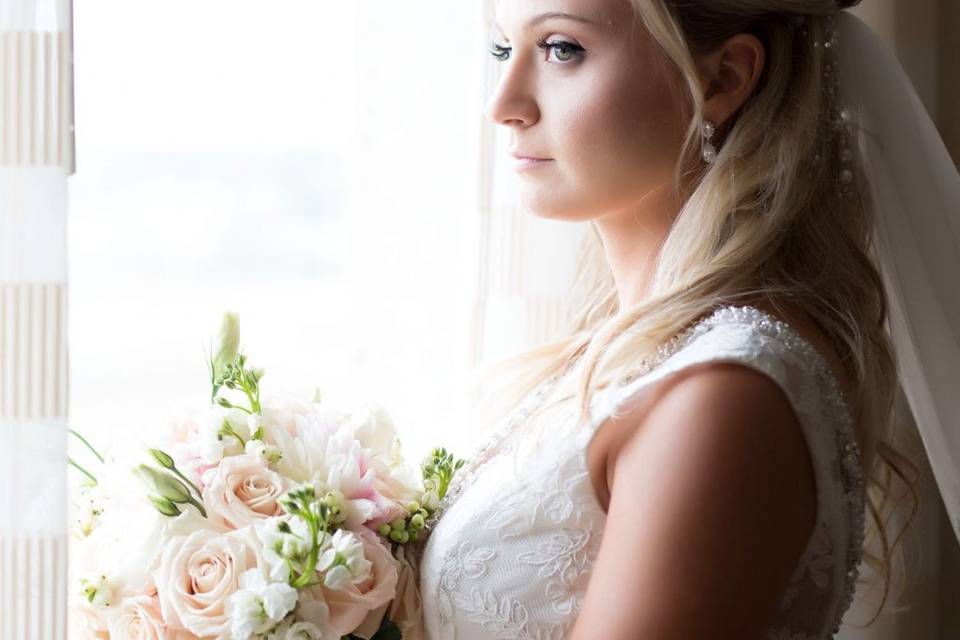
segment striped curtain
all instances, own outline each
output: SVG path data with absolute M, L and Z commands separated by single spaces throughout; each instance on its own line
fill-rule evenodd
M 66 315 L 66 233 L 67 179 L 74 171 L 71 0 L 15 1 L 0 3 L 0 444 L 0 640 L 66 638 L 66 449 L 68 389 Z

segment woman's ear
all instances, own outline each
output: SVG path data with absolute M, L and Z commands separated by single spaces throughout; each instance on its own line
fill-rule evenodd
M 756 36 L 746 33 L 740 33 L 731 37 L 714 51 L 698 56 L 697 61 L 704 93 L 704 116 L 719 127 L 741 108 L 752 93 L 757 84 L 762 73 L 765 62 L 765 49 L 762 43 Z

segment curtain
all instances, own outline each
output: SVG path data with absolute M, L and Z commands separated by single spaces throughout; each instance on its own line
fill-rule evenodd
M 523 349 L 563 335 L 571 318 L 569 296 L 575 277 L 578 252 L 589 230 L 588 225 L 542 219 L 525 212 L 518 204 L 517 183 L 508 162 L 512 135 L 506 128 L 483 119 L 481 130 L 479 189 L 477 205 L 478 257 L 470 326 L 470 361 L 472 365 L 494 361 Z M 485 46 L 477 48 L 483 57 L 483 85 L 485 98 L 490 95 L 498 82 L 503 66 L 488 53 L 495 16 L 491 2 L 481 2 Z
M 0 442 L 0 506 L 0 640 L 64 638 L 66 623 L 66 445 L 68 400 L 66 231 L 67 179 L 74 171 L 71 5 L 69 0 L 14 1 L 0 4 Z

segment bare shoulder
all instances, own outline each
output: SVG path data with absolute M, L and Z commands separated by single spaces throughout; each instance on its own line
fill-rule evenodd
M 609 499 L 604 537 L 584 605 L 581 637 L 629 638 L 641 629 L 652 638 L 758 638 L 776 613 L 777 604 L 814 528 L 816 513 L 815 477 L 802 428 L 786 394 L 774 380 L 746 365 L 727 361 L 693 365 L 658 383 L 631 403 L 609 426 L 614 435 L 606 452 Z

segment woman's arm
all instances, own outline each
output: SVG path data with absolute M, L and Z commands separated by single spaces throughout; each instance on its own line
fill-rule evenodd
M 738 363 L 707 363 L 683 371 L 664 381 L 653 402 L 628 409 L 615 427 L 629 429 L 608 457 L 607 477 L 612 479 L 605 532 L 583 605 L 571 636 L 572 640 L 760 640 L 773 620 L 781 597 L 814 528 L 816 513 L 815 476 L 801 426 L 786 394 L 772 378 Z

